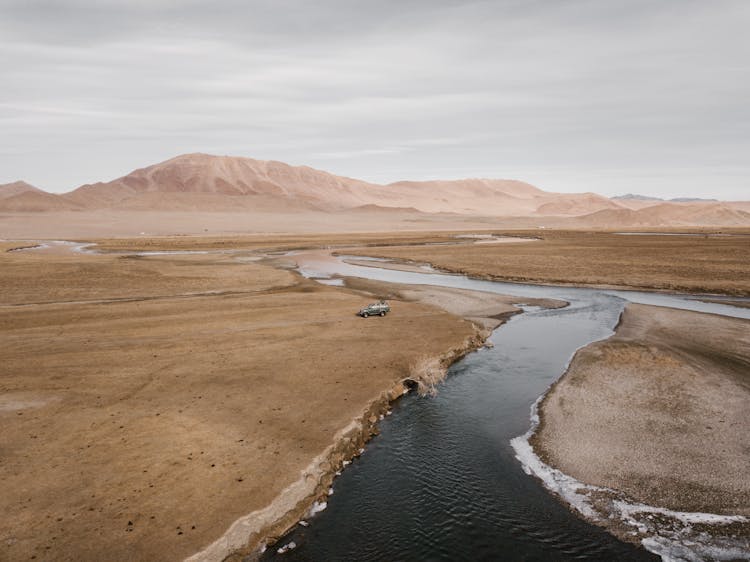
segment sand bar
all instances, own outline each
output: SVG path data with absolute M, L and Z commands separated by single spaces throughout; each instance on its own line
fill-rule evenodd
M 614 490 L 632 502 L 682 512 L 750 516 L 750 481 L 747 477 L 750 432 L 750 321 L 658 307 L 631 304 L 627 306 L 615 335 L 605 341 L 594 343 L 578 352 L 564 377 L 551 389 L 540 405 L 540 426 L 530 441 L 542 461 L 583 483 Z M 610 520 L 603 523 L 628 541 L 635 538 Z M 750 536 L 750 522 L 730 528 L 731 534 Z

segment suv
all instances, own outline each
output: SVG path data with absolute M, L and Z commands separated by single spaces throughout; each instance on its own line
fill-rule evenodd
M 371 304 L 364 308 L 360 310 L 357 314 L 364 318 L 375 315 L 384 316 L 390 311 L 390 306 L 384 301 L 379 301 L 379 302 Z

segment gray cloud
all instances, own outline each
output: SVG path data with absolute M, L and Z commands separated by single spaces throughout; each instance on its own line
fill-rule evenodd
M 619 2 L 612 0 L 455 2 L 326 0 L 314 3 L 288 0 L 199 2 L 70 0 L 64 1 L 0 0 L 0 129 L 0 183 L 22 178 L 48 189 L 64 191 L 86 182 L 107 179 L 183 152 L 198 151 L 282 160 L 376 181 L 467 176 L 518 177 L 555 191 L 593 190 L 610 194 L 631 191 L 667 196 L 692 195 L 750 198 L 750 117 L 749 4 L 743 0 L 676 0 Z

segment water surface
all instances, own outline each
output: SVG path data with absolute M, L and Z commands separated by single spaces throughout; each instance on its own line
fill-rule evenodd
M 436 397 L 406 396 L 395 405 L 394 414 L 380 422 L 381 433 L 369 443 L 363 455 L 352 463 L 335 482 L 327 509 L 310 520 L 310 527 L 297 526 L 277 547 L 294 540 L 298 548 L 280 556 L 271 548 L 263 559 L 328 560 L 651 560 L 659 558 L 639 547 L 627 544 L 576 516 L 546 490 L 538 480 L 525 474 L 509 441 L 528 430 L 530 405 L 561 375 L 577 348 L 610 335 L 626 302 L 638 302 L 750 318 L 750 310 L 699 301 L 684 296 L 640 292 L 551 287 L 474 280 L 458 275 L 404 272 L 351 265 L 315 252 L 295 255 L 303 274 L 317 278 L 340 274 L 403 283 L 430 284 L 524 296 L 557 298 L 571 302 L 569 307 L 553 310 L 530 307 L 491 335 L 494 348 L 477 351 L 452 366 Z

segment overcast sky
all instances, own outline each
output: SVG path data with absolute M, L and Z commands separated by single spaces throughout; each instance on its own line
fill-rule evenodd
M 0 0 L 0 184 L 21 178 L 50 191 L 66 191 L 84 183 L 109 179 L 188 151 L 235 155 L 307 165 L 372 181 L 474 177 L 518 178 L 552 191 L 594 191 L 609 195 L 630 192 L 669 197 L 685 195 L 750 200 L 750 0 L 502 0 L 481 2 L 440 0 L 222 0 L 218 1 L 134 0 Z

